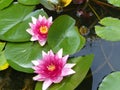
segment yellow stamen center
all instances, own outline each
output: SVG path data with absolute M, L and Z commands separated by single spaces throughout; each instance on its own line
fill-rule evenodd
M 46 68 L 50 71 L 54 71 L 56 69 L 55 65 L 51 64 Z
M 41 26 L 40 29 L 39 29 L 42 34 L 47 34 L 48 32 L 48 27 L 46 26 Z

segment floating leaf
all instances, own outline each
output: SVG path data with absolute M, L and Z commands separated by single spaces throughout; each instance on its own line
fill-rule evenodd
M 54 6 L 50 1 L 46 0 L 40 0 L 40 3 L 46 8 L 50 10 L 55 10 L 55 7 Z M 53 0 L 53 2 L 54 2 L 54 1 Z
M 51 45 L 52 51 L 53 49 L 56 53 L 59 49 L 63 48 L 64 50 L 64 54 L 71 54 L 75 53 L 78 49 L 80 45 L 81 40 L 80 39 L 80 35 L 76 29 L 74 25 L 75 25 L 75 20 L 69 16 L 65 15 L 61 15 L 63 16 L 58 17 L 54 22 L 51 27 L 48 34 L 48 43 L 50 47 Z
M 108 2 L 109 3 L 114 5 L 115 6 L 120 7 L 120 0 L 107 0 Z
M 7 62 L 6 57 L 5 59 L 4 51 L 0 52 L 0 71 L 3 70 L 7 69 L 9 65 Z
M 25 6 L 21 4 L 17 3 L 18 4 L 14 4 L 10 6 L 11 7 L 5 9 L 1 11 L 0 12 L 1 13 L 0 16 L 0 39 L 2 40 L 14 42 L 19 42 L 28 41 L 30 40 L 30 36 L 26 31 L 27 28 L 29 28 L 29 24 L 27 23 L 31 22 L 31 16 L 33 16 L 37 17 L 39 14 L 47 16 L 47 14 L 41 9 L 42 10 L 37 10 L 33 12 L 32 11 L 34 10 L 34 6 Z M 12 13 L 16 12 L 15 13 L 15 14 Z
M 5 50 L 5 55 L 7 60 L 10 65 L 10 66 L 19 71 L 30 73 L 34 72 L 33 71 L 32 69 L 32 65 L 31 61 L 36 59 L 41 58 L 42 50 L 49 50 L 48 46 L 45 46 L 44 48 L 40 46 L 36 41 L 36 43 L 32 42 L 26 42 L 24 43 L 7 43 Z
M 0 51 L 2 51 L 5 45 L 5 42 L 0 42 Z
M 70 63 L 76 63 L 75 67 L 73 69 L 77 72 L 74 74 L 64 78 L 62 82 L 57 84 L 51 84 L 53 85 L 49 87 L 49 90 L 73 90 L 82 82 L 86 75 L 92 63 L 93 57 L 95 56 L 91 55 L 86 55 L 88 56 L 74 58 L 69 60 Z M 38 82 L 36 85 L 35 90 L 42 90 L 42 82 Z
M 13 1 L 14 0 L 0 0 L 0 10 L 1 10 L 10 5 Z
M 26 5 L 36 5 L 40 3 L 40 0 L 18 0 L 18 2 Z
M 102 18 L 104 19 L 100 20 L 99 24 L 100 22 L 101 26 L 100 25 L 96 25 L 95 28 L 96 34 L 103 39 L 111 41 L 120 41 L 120 20 L 116 18 L 109 17 L 105 17 L 107 18 Z
M 99 87 L 98 90 L 120 90 L 120 72 L 118 71 L 116 72 L 114 72 L 105 77 Z

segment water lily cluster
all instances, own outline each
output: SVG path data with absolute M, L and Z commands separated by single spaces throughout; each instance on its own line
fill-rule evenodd
M 68 59 L 68 55 L 67 55 L 63 57 L 62 58 L 63 49 L 60 49 L 55 55 L 52 50 L 48 51 L 48 53 L 44 53 L 46 52 L 42 51 L 42 59 L 39 59 L 31 62 L 35 65 L 33 68 L 35 70 L 34 72 L 38 74 L 37 76 L 33 77 L 33 80 L 40 81 L 44 81 L 43 85 L 42 90 L 47 90 L 48 87 L 53 83 L 58 83 L 62 81 L 60 80 L 62 80 L 64 76 L 70 75 L 75 73 L 75 71 L 71 69 L 75 64 L 66 64 Z M 45 45 L 46 41 L 47 41 L 47 37 L 49 29 L 52 23 L 52 17 L 49 17 L 47 20 L 45 16 L 43 16 L 39 15 L 39 18 L 37 19 L 34 17 L 32 17 L 32 22 L 34 23 L 29 23 L 29 24 L 31 28 L 26 30 L 30 35 L 32 35 L 31 39 L 29 40 L 34 41 L 36 41 L 37 40 L 41 46 Z
M 93 59 L 93 55 L 88 55 L 84 57 L 80 56 L 76 57 L 73 57 L 74 54 L 82 49 L 85 44 L 85 38 L 79 33 L 78 28 L 74 25 L 76 24 L 76 20 L 70 16 L 68 15 L 59 15 L 55 17 L 48 14 L 45 8 L 46 8 L 49 10 L 56 11 L 60 13 L 63 8 L 67 7 L 73 1 L 71 0 L 6 0 L 8 1 L 4 1 L 0 2 L 0 56 L 0 71 L 10 67 L 20 72 L 29 73 L 33 73 L 37 75 L 33 77 L 33 81 L 38 81 L 35 86 L 35 90 L 43 90 L 60 88 L 62 90 L 65 88 L 67 90 L 71 89 L 73 90 L 81 83 L 88 71 L 91 65 Z M 44 8 L 39 7 L 37 6 L 41 6 L 41 4 Z M 82 66 L 84 65 L 85 67 Z

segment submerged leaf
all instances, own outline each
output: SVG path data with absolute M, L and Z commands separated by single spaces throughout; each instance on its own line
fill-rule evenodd
M 111 41 L 120 41 L 120 20 L 116 18 L 109 17 L 105 17 L 107 18 L 102 18 L 104 19 L 100 20 L 99 24 L 100 22 L 101 26 L 100 25 L 96 25 L 95 28 L 96 34 L 103 39 Z

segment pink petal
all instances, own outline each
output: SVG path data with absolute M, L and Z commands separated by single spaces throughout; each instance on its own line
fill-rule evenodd
M 29 34 L 34 35 L 33 31 L 30 29 L 25 30 L 29 33 Z
M 75 71 L 69 68 L 64 68 L 62 71 L 62 72 L 61 76 L 65 76 L 70 75 L 75 73 Z
M 75 66 L 75 64 L 72 64 L 68 63 L 63 67 L 66 68 L 71 68 Z
M 38 41 L 41 46 L 44 46 L 46 42 L 46 40 L 41 40 L 43 41 L 40 40 Z
M 33 24 L 36 24 L 37 19 L 34 17 L 32 17 L 32 20 Z
M 32 36 L 30 40 L 33 41 L 34 41 L 38 40 L 38 37 L 36 36 Z
M 44 81 L 46 79 L 43 77 L 40 76 L 42 75 L 37 75 L 33 77 L 33 80 L 38 81 Z
M 58 83 L 62 81 L 63 77 L 58 77 L 57 79 L 53 80 L 54 83 Z
M 40 64 L 39 63 L 37 60 L 35 60 L 31 62 L 35 65 L 35 66 Z
M 52 50 L 51 49 L 48 53 L 49 56 L 54 56 L 54 54 Z
M 42 51 L 42 57 L 45 58 L 47 54 L 46 52 Z
M 69 55 L 67 55 L 62 58 L 63 64 L 67 64 L 66 63 L 68 59 Z
M 62 58 L 63 49 L 60 49 L 57 53 L 56 55 L 60 58 Z
M 38 18 L 41 23 L 42 18 L 41 14 L 40 16 L 39 14 L 39 18 Z
M 45 80 L 42 87 L 42 90 L 47 90 L 47 89 L 52 83 L 52 81 L 48 79 L 49 80 Z

